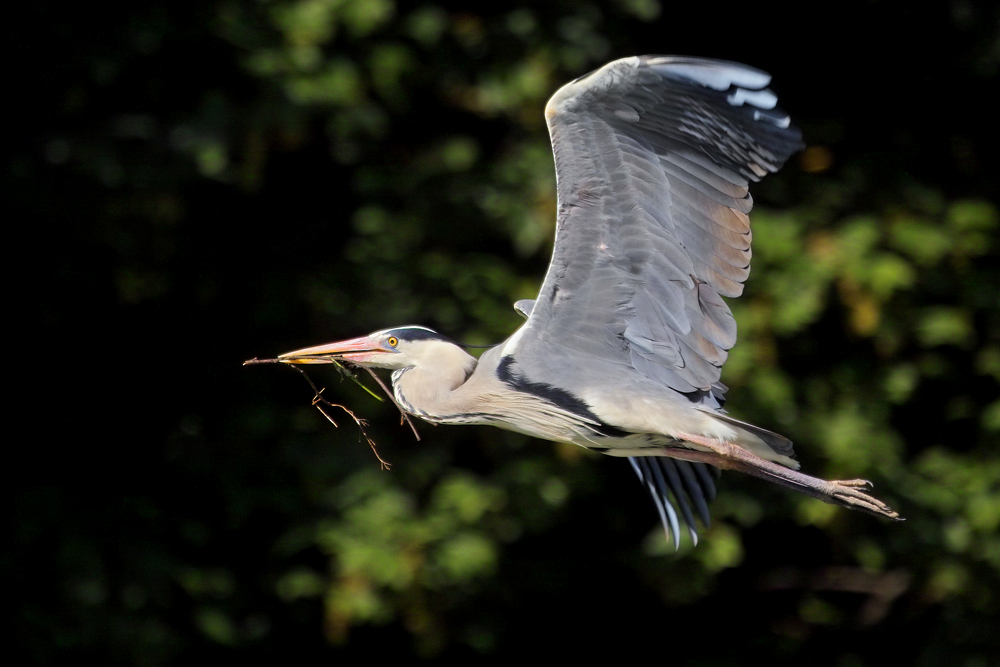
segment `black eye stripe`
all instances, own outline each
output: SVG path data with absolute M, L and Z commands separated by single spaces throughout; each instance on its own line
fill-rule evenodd
M 446 342 L 455 343 L 451 339 L 431 330 L 415 327 L 401 327 L 396 329 L 382 332 L 387 335 L 397 337 L 399 341 L 410 342 L 424 340 L 438 340 Z

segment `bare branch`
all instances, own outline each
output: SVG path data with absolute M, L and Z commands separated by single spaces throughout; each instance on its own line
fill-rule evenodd
M 267 364 L 280 363 L 280 359 L 259 359 L 255 357 L 255 358 L 250 359 L 243 362 L 242 366 L 252 365 Z
M 396 400 L 394 395 L 374 372 L 370 369 L 366 367 L 362 367 L 370 374 L 383 390 L 400 412 L 402 420 L 408 424 L 413 432 L 417 441 L 421 439 L 414 425 L 410 419 L 409 416 L 402 407 Z
M 320 390 L 304 370 L 295 365 L 285 364 L 298 372 L 307 381 L 314 393 L 312 403 L 330 423 L 339 428 L 338 424 L 323 407 L 338 408 L 348 414 L 356 424 L 378 460 L 382 469 L 387 470 L 391 468 L 391 464 L 382 458 L 378 453 L 376 444 L 373 439 L 369 437 L 365 429 L 367 422 L 357 416 L 345 406 L 327 400 L 322 394 L 325 388 Z M 284 363 L 278 359 L 266 359 L 262 360 L 256 358 L 245 361 L 243 365 L 252 365 L 272 363 Z

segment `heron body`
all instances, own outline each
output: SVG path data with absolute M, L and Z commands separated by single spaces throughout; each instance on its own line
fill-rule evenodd
M 560 88 L 544 108 L 555 157 L 558 197 L 556 238 L 551 262 L 537 299 L 514 304 L 527 321 L 506 341 L 475 359 L 450 339 L 417 325 L 387 329 L 360 338 L 298 350 L 279 356 L 285 363 L 326 363 L 337 360 L 392 370 L 393 393 L 402 410 L 432 423 L 492 425 L 549 440 L 569 442 L 610 455 L 626 457 L 652 495 L 666 530 L 677 541 L 681 519 L 696 540 L 695 511 L 706 526 L 719 468 L 741 470 L 825 500 L 888 517 L 897 514 L 865 492 L 863 480 L 829 482 L 798 473 L 791 442 L 782 436 L 728 417 L 723 409 L 726 389 L 719 381 L 721 368 L 736 339 L 736 324 L 723 297 L 739 297 L 750 269 L 749 183 L 777 170 L 802 145 L 800 133 L 777 107 L 766 73 L 740 64 L 693 58 L 649 56 L 617 60 Z

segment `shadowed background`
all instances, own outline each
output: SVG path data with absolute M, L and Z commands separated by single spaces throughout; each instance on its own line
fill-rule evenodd
M 779 665 L 991 665 L 1000 652 L 1000 250 L 997 153 L 998 13 L 992 2 L 845 2 L 780 15 L 741 5 L 624 0 L 473 5 L 375 0 L 161 2 L 94 6 L 35 1 L 13 29 L 6 183 L 16 356 L 7 377 L 16 397 L 7 436 L 8 540 L 2 558 L 16 651 L 38 665 L 96 658 L 107 664 L 163 665 L 205 659 L 241 660 L 521 657 L 541 643 L 569 659 L 652 649 L 687 665 L 738 665 L 751 656 Z M 770 72 L 781 105 L 803 129 L 808 149 L 754 189 L 754 261 L 746 294 L 732 303 L 741 336 L 724 370 L 733 415 L 792 437 L 805 472 L 828 478 L 866 477 L 907 522 L 893 524 L 827 505 L 739 475 L 725 473 L 704 542 L 669 554 L 652 504 L 624 462 L 494 429 L 418 426 L 418 444 L 393 410 L 326 369 L 312 373 L 327 397 L 355 409 L 392 469 L 384 472 L 349 417 L 335 413 L 336 429 L 311 406 L 308 384 L 286 367 L 240 367 L 241 361 L 404 324 L 424 324 L 467 343 L 499 343 L 519 325 L 512 302 L 535 295 L 549 259 L 555 214 L 554 173 L 541 108 L 556 87 L 615 58 L 646 53 L 686 54 L 745 62 Z

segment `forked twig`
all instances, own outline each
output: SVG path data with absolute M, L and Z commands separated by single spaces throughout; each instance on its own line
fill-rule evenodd
M 324 406 L 341 409 L 353 419 L 378 460 L 382 469 L 387 470 L 391 468 L 391 464 L 382 458 L 378 453 L 376 443 L 368 435 L 365 429 L 367 422 L 357 416 L 349 409 L 343 405 L 331 402 L 321 395 L 325 389 L 318 388 L 305 371 L 297 366 L 286 363 L 304 377 L 314 392 L 312 403 L 334 427 L 340 427 L 329 413 L 325 410 Z M 252 365 L 274 363 L 283 363 L 277 359 L 259 359 L 255 358 L 245 361 L 243 365 Z M 338 368 L 342 371 L 346 370 L 338 363 Z M 385 386 L 379 381 L 380 386 L 385 390 Z
M 383 469 L 387 470 L 391 468 L 391 464 L 383 459 L 377 451 L 376 443 L 370 438 L 365 430 L 365 425 L 368 423 L 357 417 L 351 410 L 340 404 L 333 403 L 322 396 L 322 392 L 326 389 L 319 389 L 303 369 L 293 365 L 292 368 L 300 373 L 306 380 L 314 392 L 314 396 L 311 403 L 336 427 L 338 426 L 334 420 L 323 408 L 324 405 L 329 407 L 338 408 L 344 411 L 354 420 L 362 435 L 368 443 Z
M 405 421 L 410 427 L 414 434 L 417 441 L 421 439 L 414 425 L 408 415 L 397 401 L 394 395 L 374 372 L 370 369 L 366 367 L 362 367 L 368 372 L 379 385 L 397 408 L 400 412 L 401 418 L 401 424 Z

